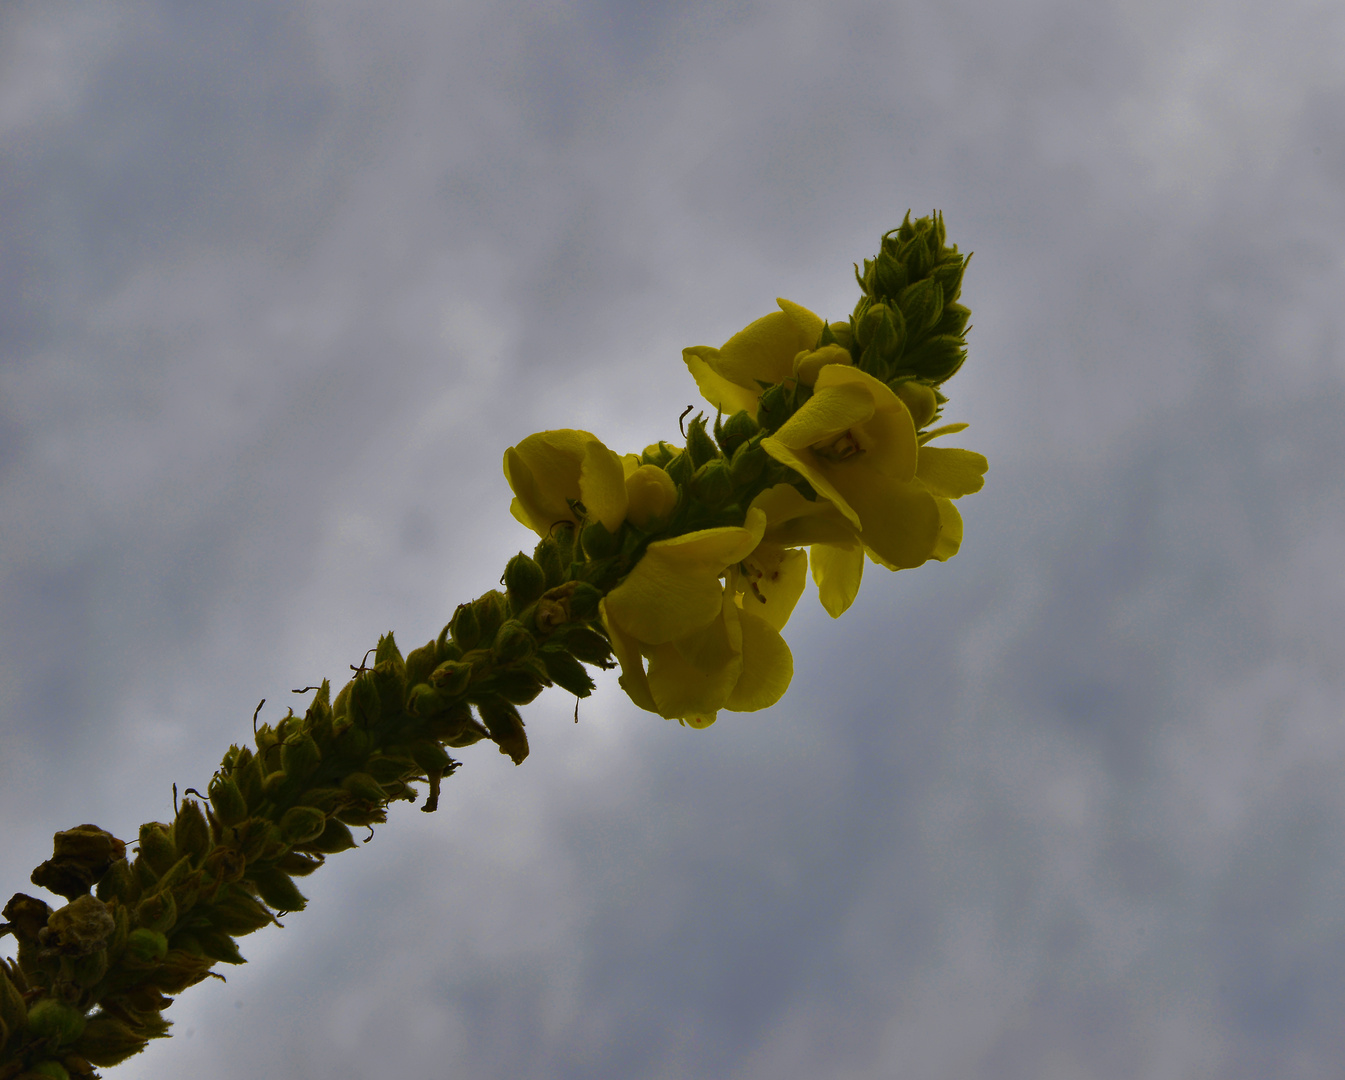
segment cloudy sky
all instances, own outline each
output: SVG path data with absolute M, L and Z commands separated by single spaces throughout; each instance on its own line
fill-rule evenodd
M 943 210 L 952 240 L 975 253 L 964 288 L 974 327 L 949 414 L 992 462 L 986 490 L 963 503 L 968 539 L 956 560 L 892 576 L 871 567 L 857 606 L 835 623 L 807 596 L 789 625 L 795 684 L 777 707 L 695 732 L 637 711 L 610 678 L 579 712 L 556 690 L 527 712 L 534 755 L 520 768 L 478 746 L 431 817 L 403 804 L 373 842 L 308 878 L 309 910 L 242 942 L 250 964 L 189 992 L 171 1009 L 176 1036 L 110 1073 L 125 1080 L 405 1076 L 640 1080 L 1299 1078 L 1338 1077 L 1345 1052 L 1345 574 L 1345 353 L 1345 10 L 1338 5 L 1056 0 L 673 4 L 624 0 L 221 4 L 10 1 L 0 11 L 0 853 L 4 894 L 25 889 L 55 830 L 92 820 L 125 837 L 172 812 L 170 784 L 201 786 L 262 698 L 275 721 L 297 687 L 340 676 L 388 628 L 408 647 L 434 636 L 457 603 L 493 586 L 508 555 L 533 541 L 509 516 L 501 452 L 534 429 L 583 426 L 623 451 L 676 435 L 678 412 L 697 399 L 679 349 L 720 342 L 784 296 L 838 319 L 856 299 L 851 269 L 907 211 Z

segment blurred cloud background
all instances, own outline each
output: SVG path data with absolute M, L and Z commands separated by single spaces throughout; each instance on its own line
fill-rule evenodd
M 572 701 L 552 690 L 527 712 L 534 754 L 519 770 L 484 746 L 470 750 L 435 816 L 402 804 L 374 841 L 306 880 L 309 910 L 242 942 L 250 964 L 191 990 L 171 1009 L 175 1036 L 113 1071 L 121 1080 L 368 1077 L 1102 1080 L 1339 1077 L 1345 1056 L 1344 525 L 1345 10 L 1338 5 L 1036 0 L 817 4 L 557 2 L 205 5 L 11 0 L 0 13 L 0 862 L 7 893 L 25 889 L 55 830 L 92 820 L 123 836 L 172 813 L 170 784 L 202 786 L 261 698 L 275 721 L 300 687 L 340 674 L 389 628 L 407 649 L 435 635 L 457 603 L 493 586 L 508 555 L 533 541 L 509 516 L 501 452 L 531 430 L 584 426 L 620 450 L 676 435 L 678 412 L 697 399 L 679 349 L 720 342 L 784 296 L 841 319 L 856 299 L 850 270 L 906 212 L 939 209 L 971 262 L 963 294 L 976 324 L 948 414 L 992 461 L 986 490 L 962 503 L 968 538 L 956 560 L 892 576 L 871 567 L 857 606 L 834 624 L 807 595 L 790 623 L 795 683 L 779 706 L 695 732 L 637 711 L 609 677 L 572 722 Z

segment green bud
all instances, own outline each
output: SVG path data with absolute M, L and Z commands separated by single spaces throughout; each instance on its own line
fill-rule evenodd
M 760 429 L 754 418 L 745 410 L 741 410 L 722 424 L 717 424 L 716 433 L 717 440 L 724 453 L 731 457 L 741 445 L 758 433 Z
M 890 252 L 884 251 L 879 254 L 874 266 L 874 293 L 886 297 L 897 297 L 909 282 L 907 267 Z
M 589 559 L 600 559 L 608 557 L 616 553 L 619 545 L 616 535 L 609 531 L 601 521 L 593 521 L 585 526 L 581 534 L 581 543 L 584 551 Z
M 384 800 L 384 794 L 381 786 L 369 773 L 357 772 L 347 775 L 341 782 L 342 788 L 361 801 L 373 804 L 381 804 Z
M 169 947 L 167 938 L 163 932 L 147 928 L 139 928 L 128 933 L 124 954 L 137 966 L 150 966 L 162 960 L 165 956 Z
M 762 430 L 769 434 L 778 429 L 791 416 L 792 408 L 790 389 L 782 383 L 773 385 L 764 391 L 759 398 L 757 420 Z
M 235 765 L 232 777 L 249 808 L 254 810 L 262 799 L 262 782 L 265 776 L 263 764 L 260 758 L 248 752 L 245 757 L 240 755 Z
M 558 585 L 564 580 L 566 568 L 572 559 L 573 539 L 573 529 L 567 526 L 564 530 L 559 529 L 553 530 L 553 535 L 543 538 L 536 546 L 533 557 L 543 573 L 544 588 L 552 588 Z M 569 550 L 562 552 L 560 543 L 555 534 L 564 531 L 569 541 L 567 546 Z
M 6 964 L 0 961 L 0 1021 L 7 1025 L 11 1031 L 18 1031 L 27 1025 L 27 1006 L 23 996 L 10 978 Z M 4 1046 L 0 1042 L 0 1049 Z
M 490 689 L 505 700 L 516 705 L 528 704 L 540 694 L 544 686 L 540 679 L 530 672 L 518 669 L 506 669 L 496 673 L 490 681 Z
M 230 776 L 216 776 L 208 786 L 208 796 L 216 816 L 223 825 L 232 826 L 248 817 L 248 805 L 236 781 Z
M 32 1075 L 49 1078 L 53 1080 L 70 1080 L 68 1071 L 62 1063 L 48 1059 L 33 1066 L 28 1073 L 22 1074 L 22 1076 Z M 102 1064 L 99 1062 L 90 1062 L 94 1064 Z
M 273 798 L 277 795 L 281 787 L 288 779 L 288 774 L 283 770 L 275 770 L 264 777 L 262 787 L 263 793 L 266 797 Z
M 509 615 L 506 597 L 496 589 L 484 594 L 473 602 L 473 607 L 479 628 L 479 643 L 491 642 L 502 624 Z
M 544 649 L 540 655 L 552 682 L 580 698 L 589 696 L 595 687 L 594 682 L 580 662 L 567 652 Z
M 356 845 L 348 827 L 341 821 L 333 817 L 327 819 L 322 833 L 317 837 L 298 846 L 305 850 L 323 854 L 335 854 L 355 847 Z
M 913 341 L 927 333 L 938 321 L 942 313 L 943 303 L 943 290 L 937 281 L 927 278 L 908 286 L 897 301 L 906 321 L 908 340 Z
M 92 1065 L 104 1068 L 109 1068 L 122 1062 L 139 1052 L 147 1045 L 148 1039 L 132 1030 L 127 1024 L 108 1013 L 100 1013 L 90 1019 L 73 1049 Z M 52 1076 L 68 1076 L 64 1073 L 48 1073 Z
M 420 768 L 413 759 L 401 755 L 377 754 L 370 758 L 366 766 L 367 773 L 379 784 L 385 787 L 390 784 L 418 774 Z
M 395 642 L 394 635 L 391 631 L 381 636 L 375 650 L 374 662 L 375 666 L 385 662 L 390 662 L 396 667 L 404 670 L 404 660 Z
M 428 683 L 423 682 L 412 687 L 408 697 L 407 707 L 409 714 L 418 718 L 427 718 L 444 711 L 449 705 L 451 695 L 446 695 Z
M 369 752 L 372 745 L 372 738 L 368 732 L 362 728 L 352 727 L 342 732 L 337 738 L 337 750 L 343 759 L 350 761 L 361 761 Z
M 288 875 L 272 867 L 260 867 L 249 870 L 248 877 L 254 885 L 261 899 L 272 908 L 279 911 L 300 911 L 306 906 L 307 900 L 300 892 Z
M 690 487 L 693 495 L 697 500 L 712 509 L 719 509 L 728 503 L 732 497 L 734 486 L 729 465 L 721 459 L 717 459 L 702 466 L 693 475 Z
M 452 759 L 437 742 L 423 740 L 412 744 L 408 749 L 409 754 L 421 769 L 427 774 L 445 771 L 452 763 Z
M 163 889 L 140 901 L 135 910 L 135 919 L 138 926 L 150 930 L 165 933 L 172 928 L 177 919 L 177 907 L 171 890 Z
M 407 683 L 412 687 L 427 681 L 429 674 L 440 661 L 437 644 L 432 641 L 412 651 L 407 657 L 405 666 Z
M 271 725 L 265 723 L 257 730 L 254 740 L 258 748 L 259 753 L 263 754 L 272 747 L 277 746 L 281 740 L 279 735 Z
M 720 452 L 718 447 L 706 430 L 706 422 L 704 416 L 698 413 L 687 427 L 687 450 L 693 466 L 697 469 L 719 457 Z
M 660 467 L 666 467 L 676 455 L 676 448 L 665 442 L 661 441 L 645 448 L 641 456 L 641 464 L 650 464 Z
M 287 737 L 281 748 L 281 766 L 283 771 L 300 779 L 305 779 L 315 771 L 321 760 L 321 752 L 315 740 L 305 732 L 297 732 Z
M 934 268 L 931 276 L 941 287 L 945 298 L 949 301 L 956 300 L 960 293 L 966 262 L 961 256 L 953 256 Z
M 277 860 L 274 866 L 293 877 L 308 876 L 325 863 L 321 857 L 315 857 L 302 853 L 296 849 L 292 849 Z
M 948 335 L 930 337 L 919 346 L 904 355 L 901 362 L 903 368 L 913 371 L 923 378 L 936 383 L 944 382 L 958 371 L 966 356 L 966 350 L 963 338 L 959 336 Z
M 536 643 L 532 635 L 518 621 L 510 620 L 502 625 L 495 637 L 492 647 L 493 654 L 501 664 L 511 664 L 525 659 L 535 653 Z
M 553 640 L 567 652 L 580 661 L 602 667 L 610 665 L 612 655 L 609 641 L 604 635 L 587 626 L 578 624 L 570 624 L 554 635 Z
M 681 452 L 673 456 L 662 466 L 677 486 L 683 486 L 689 482 L 691 475 L 694 471 L 694 466 L 689 453 Z
M 245 961 L 232 937 L 228 934 L 212 927 L 202 927 L 197 932 L 197 939 L 205 955 L 213 960 L 241 966 Z
M 473 605 L 469 604 L 460 605 L 456 610 L 452 620 L 449 624 L 453 642 L 465 651 L 476 648 L 480 640 L 480 633 Z
M 770 459 L 766 451 L 758 444 L 746 443 L 739 447 L 730 465 L 729 476 L 734 487 L 745 487 L 757 479 Z
M 515 615 L 539 598 L 547 586 L 546 574 L 541 565 L 522 551 L 509 560 L 503 575 L 508 600 L 511 612 Z
M 173 839 L 178 857 L 190 856 L 197 865 L 213 845 L 210 828 L 198 802 L 193 799 L 184 799 L 173 824 Z
M 599 605 L 603 596 L 603 592 L 588 582 L 574 582 L 574 588 L 569 597 L 569 606 L 571 618 L 577 621 L 587 621 L 598 617 L 599 611 Z
M 176 862 L 178 857 L 168 826 L 157 822 L 149 822 L 142 825 L 139 831 L 139 861 L 143 861 L 157 876 L 163 874 Z
M 348 713 L 356 724 L 367 729 L 377 725 L 381 716 L 381 704 L 371 671 L 365 670 L 357 675 L 352 682 L 348 706 Z
M 933 330 L 934 335 L 943 336 L 954 336 L 961 337 L 965 332 L 970 316 L 970 309 L 958 303 L 945 304 L 941 317 Z
M 108 901 L 116 899 L 125 903 L 131 898 L 133 891 L 133 876 L 127 859 L 123 858 L 115 861 L 97 884 L 96 895 L 101 900 Z
M 384 721 L 393 720 L 404 712 L 407 688 L 404 662 L 399 657 L 395 660 L 383 660 L 376 664 L 372 671 L 373 684 L 379 701 L 379 716 Z
M 86 1021 L 84 1014 L 77 1008 L 62 1001 L 47 997 L 39 1000 L 28 1008 L 27 1027 L 40 1038 L 52 1038 L 59 1045 L 64 1045 L 75 1041 L 83 1031 Z
M 267 925 L 273 921 L 272 915 L 262 904 L 244 889 L 232 885 L 207 909 L 211 923 L 216 929 L 234 936 L 243 936 Z
M 431 685 L 443 694 L 453 697 L 464 692 L 471 678 L 473 665 L 459 661 L 446 661 L 435 669 L 430 678 Z
M 314 839 L 323 832 L 326 820 L 326 814 L 316 808 L 307 806 L 296 806 L 286 810 L 279 823 L 282 835 L 289 844 L 301 843 Z
M 476 704 L 482 721 L 502 753 L 510 757 L 516 766 L 528 756 L 529 749 L 522 718 L 514 706 L 502 700 L 491 699 Z

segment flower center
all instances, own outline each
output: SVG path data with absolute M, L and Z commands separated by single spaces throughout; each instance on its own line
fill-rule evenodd
M 848 430 L 829 444 L 822 444 L 812 447 L 813 452 L 821 459 L 833 463 L 837 463 L 862 453 L 862 448 L 851 431 Z

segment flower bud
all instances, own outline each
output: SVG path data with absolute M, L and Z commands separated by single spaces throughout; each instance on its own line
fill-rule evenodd
M 521 551 L 509 560 L 503 575 L 510 611 L 516 614 L 538 599 L 546 587 L 546 575 L 542 567 L 533 559 Z
M 690 455 L 685 452 L 679 452 L 662 466 L 677 485 L 684 485 L 689 482 L 691 475 L 695 470 Z
M 517 620 L 510 620 L 503 624 L 495 637 L 492 647 L 492 651 L 496 659 L 502 664 L 514 663 L 525 659 L 535 652 L 536 642 L 530 633 Z
M 917 347 L 909 351 L 902 357 L 901 366 L 936 384 L 947 380 L 959 369 L 966 356 L 965 342 L 960 335 L 932 336 Z
M 321 834 L 317 837 L 298 845 L 304 850 L 324 854 L 335 854 L 355 847 L 356 845 L 348 827 L 334 817 L 329 817 Z
M 733 482 L 729 465 L 721 459 L 707 463 L 700 467 L 692 477 L 691 492 L 696 499 L 712 509 L 719 509 L 728 503 L 733 494 Z
M 321 752 L 315 740 L 305 732 L 297 732 L 287 737 L 281 748 L 281 767 L 283 771 L 302 780 L 307 778 L 317 767 L 321 759 Z
M 191 856 L 194 862 L 199 862 L 213 845 L 209 826 L 198 802 L 193 799 L 184 799 L 173 824 L 173 836 L 175 848 L 178 857 Z
M 542 539 L 535 547 L 533 558 L 543 572 L 544 588 L 551 588 L 560 584 L 564 579 L 566 569 L 572 559 L 573 539 L 573 527 L 566 523 L 564 529 L 558 528 L 554 529 L 552 534 Z M 565 532 L 569 542 L 565 546 L 570 550 L 562 551 L 561 543 L 555 534 Z
M 758 401 L 757 420 L 762 430 L 769 434 L 779 428 L 791 415 L 792 408 L 790 390 L 783 384 L 776 384 L 763 391 Z
M 914 380 L 892 380 L 889 385 L 910 412 L 917 430 L 923 429 L 932 421 L 938 410 L 938 403 L 934 390 L 928 386 Z
M 248 805 L 236 781 L 230 776 L 216 776 L 208 786 L 208 796 L 216 816 L 223 825 L 232 826 L 248 817 Z
M 246 963 L 232 937 L 226 933 L 211 927 L 204 927 L 197 930 L 196 936 L 205 956 L 213 960 L 238 965 Z
M 28 1008 L 27 1027 L 40 1038 L 53 1038 L 58 1046 L 74 1042 L 83 1030 L 86 1022 L 84 1014 L 74 1006 L 50 997 L 39 1000 Z
M 745 410 L 741 410 L 719 426 L 716 435 L 719 444 L 724 453 L 731 457 L 739 446 L 758 433 L 760 429 L 754 418 Z
M 407 710 L 410 715 L 419 718 L 427 718 L 443 711 L 450 703 L 449 698 L 426 681 L 412 687 L 408 695 Z
M 608 557 L 616 553 L 618 546 L 617 537 L 607 529 L 601 521 L 594 521 L 585 526 L 581 534 L 581 542 L 583 550 L 589 559 L 599 559 Z
M 492 690 L 506 701 L 516 705 L 528 704 L 538 696 L 544 687 L 540 679 L 531 672 L 518 669 L 506 669 L 495 674 L 489 684 Z
M 687 450 L 694 468 L 698 468 L 720 456 L 719 448 L 706 430 L 706 422 L 703 415 L 698 413 L 687 427 Z
M 281 832 L 286 841 L 291 844 L 303 843 L 320 836 L 324 829 L 327 815 L 317 808 L 308 806 L 296 806 L 286 810 L 279 823 Z
M 301 911 L 306 905 L 306 899 L 297 888 L 289 876 L 272 867 L 259 867 L 249 871 L 248 877 L 256 888 L 259 896 L 264 902 L 277 911 Z
M 473 609 L 479 629 L 478 644 L 492 641 L 509 613 L 505 596 L 496 589 L 484 594 L 473 602 Z
M 407 656 L 405 665 L 407 684 L 412 687 L 427 681 L 429 674 L 440 661 L 437 644 L 432 641 L 414 650 Z
M 25 1077 L 31 1075 L 54 1080 L 70 1080 L 69 1072 L 64 1065 L 57 1061 L 49 1059 L 36 1064 L 26 1073 L 21 1075 Z M 95 1062 L 92 1064 L 100 1064 Z
M 813 386 L 821 369 L 830 364 L 853 364 L 849 349 L 837 344 L 830 344 L 813 351 L 799 353 L 794 359 L 794 372 L 800 383 L 809 387 Z
M 472 674 L 472 666 L 460 660 L 450 660 L 440 664 L 430 675 L 430 685 L 441 693 L 452 697 L 462 693 L 466 689 Z
M 540 654 L 549 676 L 554 683 L 577 697 L 587 697 L 595 689 L 595 684 L 581 663 L 566 651 L 544 650 Z
M 572 619 L 578 621 L 592 620 L 598 616 L 599 606 L 603 596 L 603 592 L 588 582 L 576 582 L 569 598 L 569 606 Z
M 452 760 L 438 743 L 427 740 L 422 740 L 411 745 L 408 749 L 409 754 L 426 774 L 441 773 L 452 764 Z
M 454 641 L 462 650 L 466 651 L 477 647 L 481 636 L 473 606 L 465 603 L 457 608 L 450 624 L 450 632 Z
M 965 331 L 971 314 L 968 308 L 958 303 L 949 303 L 944 306 L 942 314 L 934 329 L 934 334 L 941 336 L 947 335 L 961 337 Z
M 730 479 L 735 487 L 744 487 L 757 479 L 770 459 L 766 451 L 758 444 L 747 443 L 742 445 L 735 454 L 730 466 Z
M 142 900 L 135 909 L 135 920 L 139 927 L 150 930 L 165 933 L 172 928 L 177 919 L 177 907 L 171 890 L 162 889 Z
M 555 639 L 564 649 L 578 660 L 605 668 L 611 661 L 612 654 L 608 639 L 602 634 L 587 626 L 576 624 L 572 624 L 559 633 Z
M 177 860 L 175 848 L 168 826 L 157 822 L 149 822 L 142 825 L 139 831 L 139 861 L 143 861 L 157 876 L 166 872 Z
M 164 933 L 147 928 L 139 928 L 130 932 L 126 940 L 125 954 L 135 965 L 150 966 L 163 959 L 169 949 L 168 940 Z
M 147 1038 L 134 1032 L 127 1024 L 108 1013 L 100 1013 L 89 1020 L 74 1049 L 91 1065 L 107 1068 L 118 1064 L 142 1050 L 148 1042 Z M 51 1072 L 46 1074 L 54 1077 L 69 1076 L 63 1071 L 59 1073 Z
M 677 486 L 665 470 L 657 466 L 644 464 L 637 467 L 625 480 L 628 503 L 627 518 L 635 527 L 643 530 L 662 523 L 676 508 L 678 497 Z
M 341 782 L 341 787 L 357 799 L 367 803 L 378 804 L 384 801 L 385 796 L 381 786 L 373 777 L 366 773 L 357 772 L 347 775 Z
M 26 1026 L 27 1006 L 23 996 L 9 977 L 5 963 L 0 963 L 0 1022 L 4 1023 L 11 1031 L 16 1031 Z
M 943 302 L 943 289 L 932 277 L 913 282 L 899 297 L 898 303 L 905 320 L 908 339 L 913 341 L 928 332 L 937 322 L 942 314 Z

